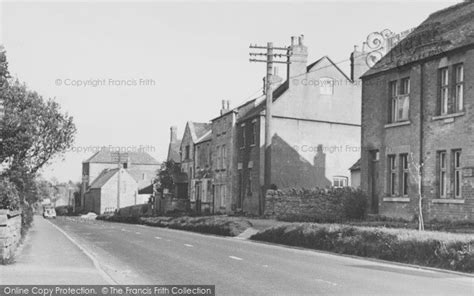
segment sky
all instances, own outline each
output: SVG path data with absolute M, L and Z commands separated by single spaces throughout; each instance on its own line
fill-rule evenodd
M 303 35 L 309 54 L 309 63 L 327 55 L 349 74 L 349 57 L 355 45 L 361 46 L 370 33 L 389 29 L 394 32 L 401 32 L 420 24 L 429 14 L 460 1 L 402 1 L 376 2 L 338 1 L 256 2 L 224 2 L 102 1 L 87 2 L 1 1 L 0 6 L 0 43 L 5 46 L 11 75 L 22 81 L 45 98 L 53 98 L 59 102 L 63 111 L 73 116 L 78 130 L 74 146 L 62 156 L 55 158 L 41 173 L 47 178 L 54 178 L 60 181 L 81 181 L 81 163 L 102 146 L 132 150 L 143 149 L 160 161 L 166 160 L 170 126 L 177 126 L 180 137 L 187 121 L 206 122 L 219 115 L 221 100 L 230 100 L 233 107 L 260 95 L 265 68 L 263 63 L 249 63 L 249 45 L 273 42 L 275 46 L 288 46 L 291 36 Z

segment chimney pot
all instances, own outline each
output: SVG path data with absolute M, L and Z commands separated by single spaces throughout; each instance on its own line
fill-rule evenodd
M 294 46 L 295 44 L 296 38 L 297 37 L 293 36 L 291 38 L 291 45 Z
M 225 100 L 222 100 L 221 104 L 222 102 L 222 109 L 225 109 Z
M 298 38 L 299 45 L 303 45 L 304 37 L 303 33 L 302 36 L 301 34 Z
M 230 100 L 227 100 L 227 110 L 230 110 Z

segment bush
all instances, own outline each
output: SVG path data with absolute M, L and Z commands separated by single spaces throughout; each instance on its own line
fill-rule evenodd
M 474 236 L 433 232 L 420 232 L 413 230 L 408 230 L 358 227 L 326 224 L 299 224 L 275 227 L 262 231 L 251 237 L 252 240 L 256 240 L 309 248 L 337 253 L 368 257 L 404 263 L 414 264 L 473 273 L 474 269 Z
M 250 222 L 242 219 L 215 216 L 197 217 L 190 217 L 186 216 L 178 217 L 125 217 L 114 215 L 100 215 L 96 219 L 105 221 L 135 224 L 142 224 L 151 226 L 160 227 L 197 232 L 202 233 L 226 236 L 237 236 L 248 228 L 252 226 Z

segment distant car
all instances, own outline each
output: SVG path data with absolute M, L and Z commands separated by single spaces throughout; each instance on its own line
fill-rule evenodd
M 45 208 L 43 213 L 43 217 L 46 218 L 51 218 L 55 219 L 56 217 L 56 212 L 54 208 Z

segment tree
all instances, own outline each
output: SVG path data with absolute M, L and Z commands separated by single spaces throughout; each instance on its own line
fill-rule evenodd
M 55 156 L 62 153 L 72 146 L 76 129 L 72 117 L 67 114 L 62 114 L 58 103 L 50 99 L 46 101 L 39 95 L 35 92 L 28 90 L 26 86 L 16 81 L 8 87 L 4 93 L 5 108 L 7 111 L 4 118 L 3 141 L 3 148 L 0 152 L 0 159 L 7 160 L 9 166 L 9 170 L 21 170 L 24 175 L 34 175 L 41 168 L 45 165 Z
M 174 188 L 175 182 L 176 177 L 181 173 L 179 165 L 174 162 L 173 160 L 170 160 L 163 163 L 162 164 L 161 168 L 158 172 L 157 178 L 155 180 L 156 187 L 162 189 L 160 190 L 166 189 L 170 190 Z
M 6 178 L 0 178 L 0 209 L 18 210 L 20 207 L 20 200 L 18 194 L 18 192 L 15 185 L 12 183 Z
M 418 231 L 424 231 L 423 205 L 423 196 L 422 192 L 423 180 L 423 168 L 426 162 L 429 158 L 429 156 L 424 159 L 422 159 L 418 162 L 416 161 L 413 153 L 410 153 L 410 174 L 412 178 L 417 185 L 418 205 L 417 209 L 418 223 Z

